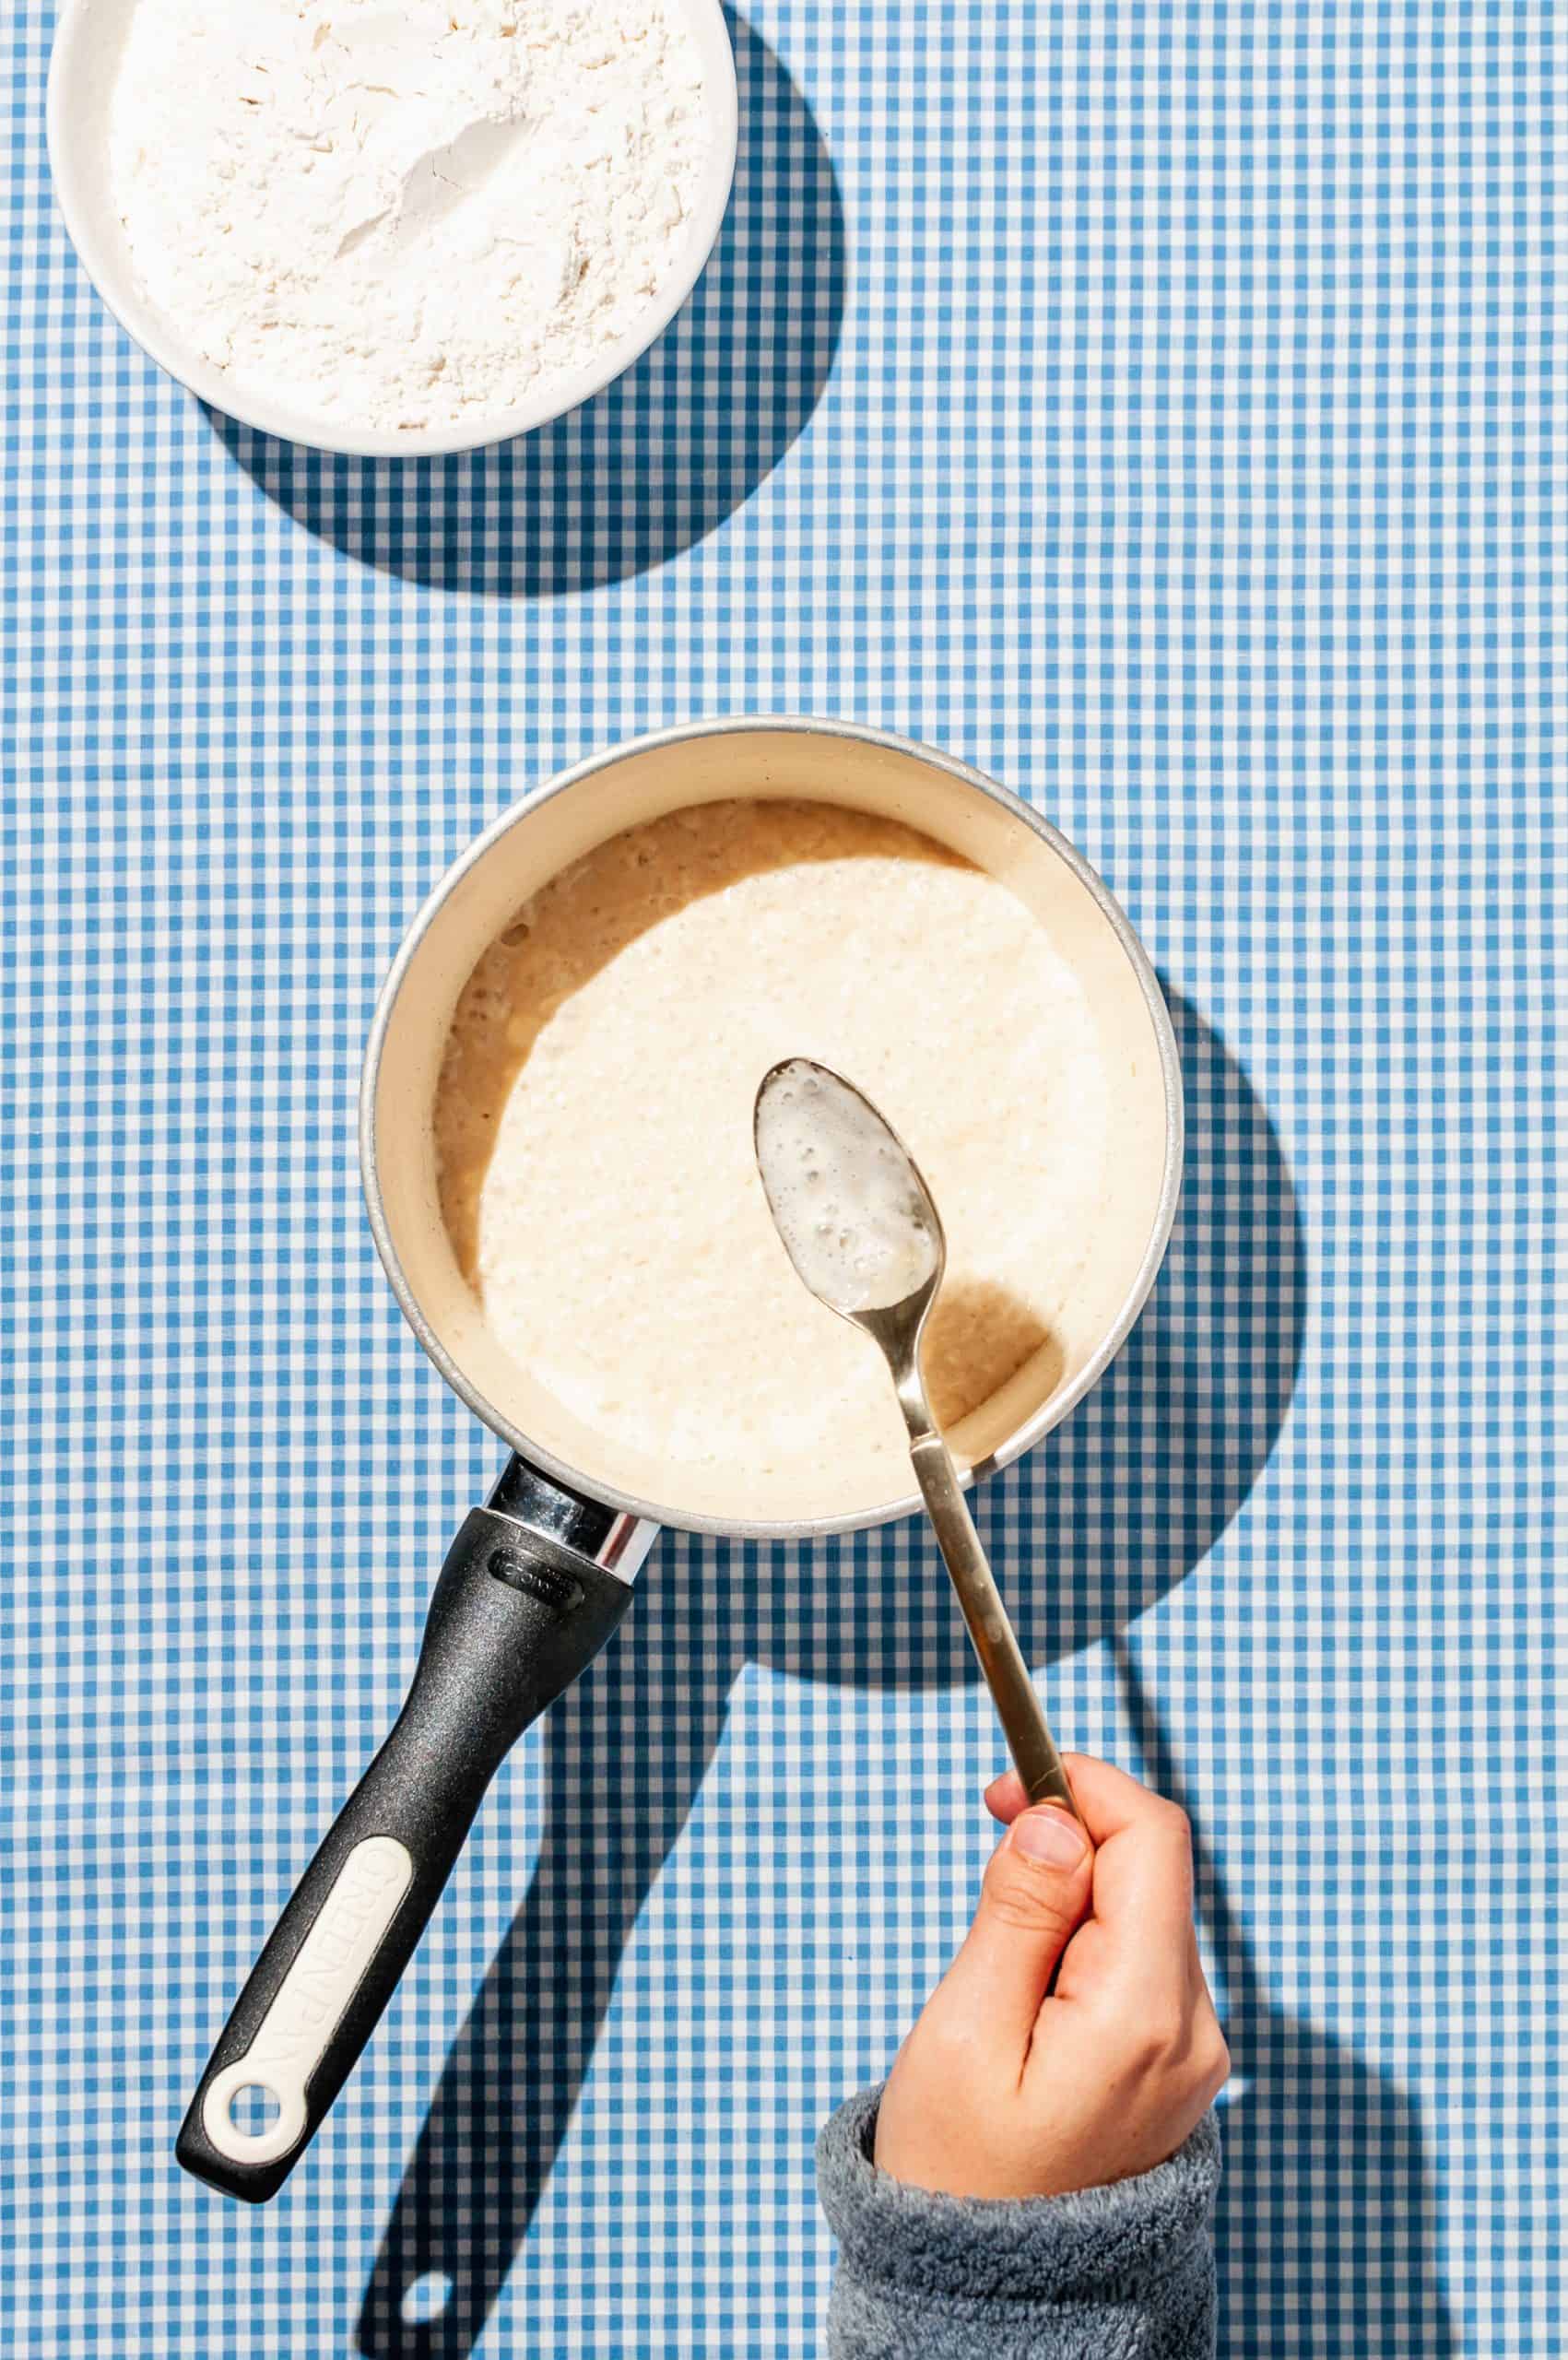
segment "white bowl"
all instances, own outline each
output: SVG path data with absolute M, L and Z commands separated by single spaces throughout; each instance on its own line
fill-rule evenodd
M 237 419 L 267 433 L 346 455 L 417 457 L 454 454 L 502 442 L 565 415 L 604 389 L 656 340 L 690 292 L 717 240 L 731 189 L 737 155 L 737 112 L 734 56 L 718 0 L 678 0 L 700 48 L 709 88 L 713 140 L 683 248 L 667 283 L 633 328 L 587 367 L 554 382 L 547 396 L 438 428 L 403 431 L 353 431 L 242 389 L 183 340 L 178 324 L 152 308 L 139 289 L 110 185 L 108 121 L 123 42 L 136 0 L 67 0 L 55 36 L 48 85 L 46 136 L 55 192 L 70 237 L 98 293 L 124 329 L 158 365 L 200 398 Z

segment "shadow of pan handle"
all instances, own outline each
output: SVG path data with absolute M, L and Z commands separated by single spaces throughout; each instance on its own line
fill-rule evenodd
M 358 2328 L 359 2349 L 372 2360 L 466 2360 L 496 2303 L 537 2208 L 590 2064 L 629 1937 L 654 1880 L 678 1837 L 722 1730 L 727 1693 L 703 1682 L 681 1688 L 678 1716 L 655 1662 L 669 1652 L 659 1617 L 667 1604 L 644 1571 L 644 1594 L 600 1658 L 554 1708 L 546 1726 L 541 1844 L 527 1894 L 444 2065 L 368 2286 Z

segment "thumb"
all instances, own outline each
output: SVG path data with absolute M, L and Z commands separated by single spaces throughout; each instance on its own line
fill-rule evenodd
M 1064 1950 L 1087 1910 L 1091 1889 L 1093 1851 L 1082 1823 L 1061 1807 L 1046 1803 L 1020 1813 L 988 1865 L 973 1925 L 949 1971 L 949 1987 L 1000 2029 L 1006 2027 L 1026 2042 Z

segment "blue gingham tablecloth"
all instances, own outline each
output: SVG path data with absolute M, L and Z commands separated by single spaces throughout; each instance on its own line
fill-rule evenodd
M 483 820 L 584 750 L 687 715 L 771 707 L 865 717 L 955 749 L 1048 810 L 1125 896 L 1174 995 L 1191 1103 L 1186 1190 L 1167 1273 L 1114 1374 L 981 1508 L 1058 1728 L 1183 1793 L 1200 1835 L 1203 1931 L 1234 2047 L 1220 2255 L 1228 2354 L 1490 2355 L 1561 2350 L 1560 1698 L 1555 1669 L 1553 1102 L 1563 877 L 1552 862 L 1566 515 L 1555 434 L 1565 381 L 1554 163 L 1562 29 L 1547 6 L 1085 0 L 1002 6 L 764 6 L 735 22 L 744 128 L 735 206 L 693 302 L 627 381 L 559 428 L 480 458 L 404 466 L 324 461 L 208 416 L 131 348 L 88 289 L 52 206 L 41 124 L 49 13 L 9 9 L 5 529 L 7 1515 L 4 2349 L 35 2354 L 811 2354 L 831 2265 L 809 2166 L 818 2120 L 885 2062 L 961 1931 L 990 1839 L 977 1793 L 1002 1752 L 925 1534 L 904 1527 L 808 1552 L 664 1540 L 620 1641 L 503 1774 L 416 1967 L 311 2157 L 269 2210 L 232 2207 L 177 2173 L 171 2142 L 186 2094 L 262 1934 L 398 1702 L 446 1537 L 500 1457 L 421 1359 L 373 1265 L 352 1159 L 356 1065 L 379 976 L 426 888 Z

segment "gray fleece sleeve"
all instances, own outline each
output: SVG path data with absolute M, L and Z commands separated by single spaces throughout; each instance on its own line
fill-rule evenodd
M 1208 2360 L 1215 2348 L 1215 2281 L 1211 2222 L 1220 2167 L 1219 2131 L 1211 2111 L 1171 2160 L 1136 2179 L 1057 2197 L 1025 2201 L 961 2200 L 906 2186 L 875 2168 L 871 2159 L 879 2089 L 849 2099 L 823 2128 L 816 2149 L 819 2193 L 841 2249 L 829 2313 L 829 2360 Z

